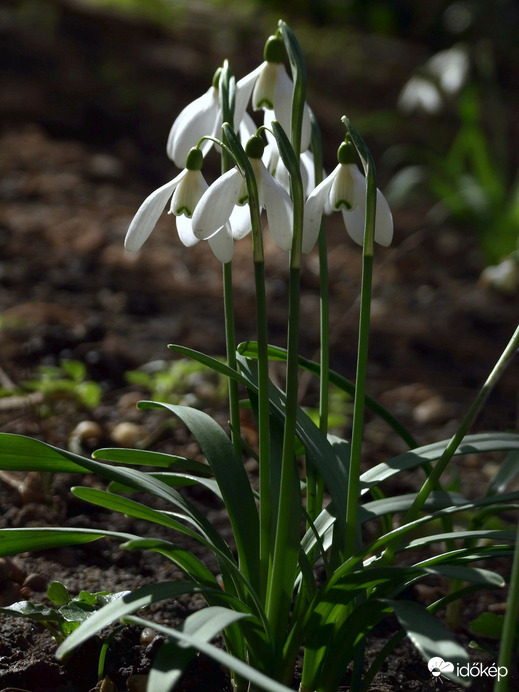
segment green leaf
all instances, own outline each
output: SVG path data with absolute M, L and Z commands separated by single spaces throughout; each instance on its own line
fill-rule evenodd
M 148 688 L 158 692 L 172 690 L 174 686 L 179 680 L 190 661 L 197 653 L 196 648 L 186 646 L 181 642 L 167 641 L 161 648 L 154 660 L 148 681 Z M 189 635 L 194 635 L 203 642 L 208 642 L 232 624 L 243 618 L 247 614 L 241 613 L 217 606 L 213 606 L 196 612 L 191 615 L 184 621 L 179 629 Z
M 0 529 L 0 556 L 15 555 L 24 552 L 30 552 L 75 545 L 91 542 L 105 536 L 111 536 L 119 539 L 128 540 L 137 537 L 131 534 L 101 530 L 66 528 L 23 528 L 19 529 Z
M 365 401 L 366 407 L 383 420 L 412 448 L 417 446 L 416 442 L 411 434 L 400 421 L 393 416 L 386 408 L 373 398 L 366 396 Z M 329 377 L 330 383 L 353 397 L 355 393 L 355 384 L 345 378 L 334 370 L 329 370 Z M 239 354 L 249 358 L 257 358 L 257 342 L 251 341 L 247 341 L 238 345 L 237 350 Z M 298 359 L 299 364 L 302 369 L 315 375 L 320 378 L 320 363 L 308 359 L 300 355 Z M 287 354 L 286 349 L 280 347 L 269 345 L 268 350 L 268 356 L 269 360 L 286 362 Z
M 394 514 L 398 512 L 404 512 L 412 505 L 417 493 L 411 493 L 367 502 L 359 508 L 359 520 L 362 523 L 378 518 L 386 514 Z M 438 491 L 433 491 L 425 503 L 423 509 L 429 511 L 442 509 L 455 506 L 464 507 L 470 503 L 461 494 Z
M 179 456 L 166 454 L 147 450 L 120 448 L 104 448 L 95 451 L 92 456 L 96 459 L 98 459 L 131 465 L 137 465 L 154 467 L 160 467 L 198 473 L 206 474 L 210 474 L 210 468 L 207 464 Z
M 515 542 L 516 536 L 516 531 L 486 530 L 467 530 L 465 531 L 453 531 L 451 532 L 424 536 L 413 540 L 402 550 L 408 550 L 421 547 L 432 543 L 453 541 L 460 540 L 476 540 L 509 541 Z
M 60 582 L 56 581 L 52 581 L 49 586 L 47 590 L 47 597 L 54 605 L 59 606 L 66 604 L 72 600 L 72 598 L 70 594 L 64 585 Z
M 470 686 L 470 680 L 463 677 L 458 677 L 455 673 L 458 666 L 466 666 L 470 661 L 468 655 L 458 642 L 454 639 L 448 630 L 425 608 L 417 603 L 401 600 L 386 600 L 386 604 L 390 605 L 407 634 L 426 662 L 435 657 L 440 657 L 445 661 L 453 663 L 455 671 L 443 673 L 448 678 L 465 687 Z
M 240 561 L 240 567 L 251 582 L 256 584 L 259 573 L 259 525 L 258 514 L 250 482 L 244 467 L 237 455 L 231 441 L 220 425 L 204 412 L 187 407 L 157 402 L 139 402 L 139 408 L 163 408 L 172 412 L 186 425 L 197 441 L 210 466 L 221 492 L 233 530 Z
M 504 616 L 489 612 L 485 612 L 480 615 L 469 623 L 469 630 L 475 634 L 494 639 L 501 640 Z
M 83 458 L 72 453 L 63 451 L 32 438 L 16 434 L 6 433 L 0 433 L 0 469 L 4 470 L 27 471 L 46 471 L 54 473 L 60 472 L 69 473 L 87 473 L 84 467 L 75 461 Z
M 207 642 L 200 638 L 195 634 L 193 635 L 177 630 L 133 616 L 124 617 L 124 622 L 144 627 L 153 627 L 156 631 L 194 648 L 212 658 L 225 667 L 234 671 L 240 676 L 251 681 L 256 686 L 269 692 L 292 692 L 291 689 L 279 683 L 240 660 L 232 656 L 221 649 Z
M 67 656 L 77 647 L 106 627 L 118 620 L 145 607 L 166 599 L 177 597 L 184 594 L 202 594 L 206 596 L 223 596 L 224 592 L 220 589 L 203 588 L 191 582 L 181 581 L 175 581 L 148 585 L 137 589 L 118 598 L 92 614 L 74 633 L 61 644 L 56 653 L 57 657 L 61 659 Z
M 496 474 L 492 478 L 488 486 L 487 495 L 498 495 L 504 491 L 506 487 L 510 484 L 519 473 L 519 451 L 512 451 L 507 456 L 504 461 L 500 464 Z
M 12 604 L 9 606 L 0 608 L 0 612 L 15 616 L 27 618 L 39 622 L 46 622 L 59 623 L 61 620 L 60 614 L 55 610 L 42 604 L 35 604 L 29 601 L 21 601 Z
M 318 428 L 299 406 L 296 416 L 296 433 L 307 451 L 307 458 L 316 468 L 322 477 L 330 493 L 337 516 L 346 517 L 346 499 L 345 490 L 348 484 L 346 472 L 338 452 L 322 434 Z M 280 420 L 284 420 L 284 394 L 270 382 L 269 393 L 269 399 L 272 410 Z M 256 391 L 257 387 L 257 380 L 253 362 L 240 356 L 239 361 L 242 373 L 246 378 L 248 387 Z M 339 532 L 343 530 L 343 520 L 338 524 Z
M 450 440 L 445 440 L 414 449 L 397 456 L 388 461 L 377 465 L 361 475 L 362 493 L 366 493 L 370 488 L 395 475 L 401 471 L 410 469 L 440 458 Z M 456 451 L 454 455 L 472 454 L 493 451 L 507 451 L 519 449 L 519 435 L 507 433 L 485 433 L 466 436 Z

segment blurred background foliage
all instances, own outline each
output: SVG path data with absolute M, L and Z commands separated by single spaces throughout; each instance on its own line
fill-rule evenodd
M 340 116 L 347 112 L 377 155 L 381 184 L 388 187 L 395 208 L 412 206 L 429 215 L 429 222 L 468 228 L 479 240 L 483 263 L 496 263 L 511 256 L 515 267 L 519 221 L 519 186 L 517 178 L 519 144 L 519 4 L 513 0 L 242 0 L 238 3 L 229 0 L 4 0 L 0 13 L 0 30 L 5 40 L 0 63 L 3 103 L 1 113 L 3 125 L 32 118 L 54 135 L 79 137 L 101 146 L 115 148 L 129 169 L 152 182 L 161 182 L 172 171 L 162 151 L 169 126 L 179 109 L 206 89 L 215 68 L 226 56 L 239 77 L 261 60 L 263 42 L 281 16 L 292 24 L 308 58 L 310 84 L 309 100 L 322 125 L 328 147 L 326 165 L 333 166 L 337 139 L 341 137 Z M 461 45 L 467 60 L 466 70 L 456 89 L 443 88 L 442 76 L 449 66 L 429 70 L 435 55 Z M 402 92 L 406 87 L 417 101 L 415 107 L 402 107 Z M 423 107 L 423 98 L 436 102 L 436 108 Z

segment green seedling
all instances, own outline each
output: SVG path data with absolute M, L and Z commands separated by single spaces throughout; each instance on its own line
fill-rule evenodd
M 62 359 L 58 366 L 41 365 L 34 379 L 22 382 L 22 389 L 41 392 L 47 400 L 52 401 L 60 397 L 71 398 L 80 405 L 90 409 L 94 408 L 100 404 L 102 391 L 99 384 L 87 378 L 86 366 L 80 361 Z
M 90 617 L 93 613 L 114 600 L 123 596 L 128 592 L 123 591 L 115 593 L 104 591 L 93 593 L 82 591 L 75 597 L 71 596 L 66 587 L 60 581 L 54 581 L 49 584 L 46 596 L 53 606 L 48 606 L 44 604 L 37 604 L 30 601 L 20 601 L 6 607 L 0 608 L 0 612 L 10 615 L 27 619 L 38 623 L 50 632 L 58 645 L 62 643 L 80 624 Z

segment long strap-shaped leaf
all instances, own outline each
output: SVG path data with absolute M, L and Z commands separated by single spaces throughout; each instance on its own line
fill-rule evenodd
M 173 413 L 186 425 L 197 441 L 210 466 L 221 492 L 232 526 L 240 562 L 240 567 L 249 581 L 257 587 L 257 579 L 259 572 L 259 528 L 258 515 L 251 486 L 245 468 L 237 456 L 233 444 L 220 425 L 204 412 L 188 407 L 158 402 L 146 401 L 138 403 L 140 409 L 163 408 Z
M 57 448 L 35 439 L 19 435 L 5 433 L 0 435 L 0 449 L 4 441 L 8 443 L 11 468 L 16 468 L 16 461 L 20 458 L 20 463 L 25 469 L 28 464 L 28 459 L 32 458 L 32 463 L 27 470 L 40 470 L 42 459 L 48 470 L 62 468 L 64 460 L 74 463 L 74 471 L 87 470 L 142 492 L 148 492 L 181 509 L 207 539 L 225 553 L 232 561 L 233 557 L 230 548 L 201 511 L 196 508 L 177 491 L 156 479 L 136 469 L 119 466 L 115 467 Z
M 370 469 L 361 475 L 362 494 L 383 481 L 404 470 L 410 469 L 440 458 L 449 443 L 449 440 L 444 440 L 417 448 L 399 455 Z M 519 435 L 510 433 L 484 433 L 466 436 L 457 449 L 455 455 L 471 454 L 492 451 L 510 451 L 519 449 Z
M 338 516 L 345 517 L 346 509 L 344 490 L 347 485 L 347 478 L 336 452 L 333 447 L 303 410 L 299 407 L 296 422 L 296 434 L 307 450 L 310 459 L 324 479 L 328 489 L 333 499 Z M 224 375 L 235 379 L 246 387 L 257 393 L 257 381 L 252 363 L 249 359 L 240 356 L 239 360 L 240 372 L 236 372 L 223 363 L 200 352 L 188 348 L 175 345 L 169 345 L 170 349 L 195 360 Z M 272 384 L 269 392 L 271 409 L 276 416 L 282 420 L 284 416 L 284 398 L 282 392 Z
M 287 687 L 276 681 L 239 659 L 229 654 L 217 647 L 194 635 L 177 630 L 134 616 L 129 616 L 122 619 L 125 622 L 143 627 L 152 627 L 158 632 L 194 648 L 212 658 L 225 667 L 234 671 L 242 677 L 251 681 L 253 685 L 269 692 L 292 692 L 291 688 Z
M 404 425 L 389 412 L 385 407 L 372 397 L 366 396 L 365 401 L 366 406 L 383 420 L 412 448 L 417 446 L 416 442 L 411 434 Z M 343 391 L 353 396 L 355 393 L 355 384 L 335 371 L 330 369 L 329 372 L 329 382 Z M 237 349 L 240 354 L 246 357 L 257 358 L 257 343 L 253 341 L 247 341 L 238 345 Z M 319 377 L 320 377 L 320 364 L 316 362 L 299 355 L 298 361 L 301 368 Z M 269 345 L 268 352 L 269 360 L 286 361 L 287 353 L 285 348 Z
M 185 669 L 191 660 L 197 653 L 195 648 L 186 645 L 182 642 L 168 640 L 162 645 L 154 660 L 148 679 L 148 689 L 154 692 L 170 692 L 179 681 Z M 242 619 L 246 615 L 218 606 L 210 606 L 194 613 L 187 618 L 179 629 L 188 635 L 194 636 L 201 641 L 208 642 L 232 624 Z

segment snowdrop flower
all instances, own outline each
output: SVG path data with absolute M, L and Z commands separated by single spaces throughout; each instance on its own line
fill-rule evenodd
M 399 96 L 398 105 L 401 110 L 408 113 L 417 110 L 421 110 L 427 113 L 434 114 L 440 111 L 444 101 L 444 97 L 457 94 L 462 88 L 466 82 L 470 67 L 469 58 L 465 47 L 461 44 L 439 52 L 430 58 L 424 65 L 420 72 L 410 78 L 403 88 Z
M 265 45 L 264 56 L 265 60 L 259 67 L 237 82 L 236 103 L 236 114 L 239 119 L 244 112 L 250 99 L 254 110 L 273 110 L 277 120 L 290 137 L 291 129 L 293 83 L 287 73 L 283 62 L 285 58 L 285 50 L 283 40 L 277 36 L 270 36 Z M 310 145 L 311 134 L 310 113 L 308 105 L 305 103 L 303 118 L 301 138 L 301 151 L 305 151 Z
M 215 137 L 222 125 L 222 114 L 219 99 L 219 92 L 218 85 L 221 69 L 215 73 L 212 85 L 207 92 L 186 106 L 177 117 L 170 130 L 166 147 L 168 156 L 178 168 L 183 168 L 189 151 L 205 136 Z M 200 145 L 204 154 L 212 145 L 211 140 L 207 140 Z
M 247 187 L 240 171 L 235 167 L 225 173 L 208 188 L 197 205 L 192 221 L 192 226 L 195 236 L 200 239 L 211 239 L 216 231 L 230 221 L 232 238 L 236 240 L 242 238 L 252 230 L 250 210 L 246 203 L 248 199 Z M 291 249 L 292 239 L 292 219 L 293 211 L 291 199 L 280 183 L 273 178 L 261 160 L 264 148 L 262 139 L 255 135 L 250 139 L 245 148 L 255 175 L 258 191 L 260 209 L 266 209 L 270 231 L 277 245 L 287 251 Z
M 126 235 L 124 244 L 127 251 L 138 251 L 148 238 L 153 230 L 169 199 L 171 199 L 170 213 L 175 215 L 178 235 L 182 243 L 188 247 L 196 244 L 199 240 L 193 232 L 191 218 L 199 200 L 208 186 L 201 172 L 203 160 L 203 154 L 199 149 L 193 148 L 187 155 L 186 168 L 171 181 L 154 191 L 141 205 L 131 223 Z M 233 244 L 229 228 L 217 228 L 214 236 L 211 240 L 211 246 L 218 259 L 223 262 L 228 262 L 232 258 Z
M 338 166 L 312 191 L 305 204 L 303 229 L 302 250 L 306 253 L 311 252 L 319 233 L 322 215 L 337 211 L 341 211 L 348 234 L 358 245 L 363 245 L 366 195 L 366 180 L 355 163 L 355 154 L 352 144 L 342 143 L 338 151 Z M 391 242 L 393 234 L 393 223 L 390 208 L 383 194 L 377 189 L 375 228 L 375 241 L 384 246 L 388 246 Z
M 279 153 L 275 138 L 271 132 L 274 116 L 273 111 L 266 111 L 264 120 L 265 132 L 267 140 L 267 145 L 262 159 L 267 168 L 277 181 L 280 182 L 287 192 L 290 192 L 290 178 L 289 173 Z M 304 193 L 306 198 L 315 187 L 314 157 L 311 151 L 308 149 L 300 154 L 300 168 Z

